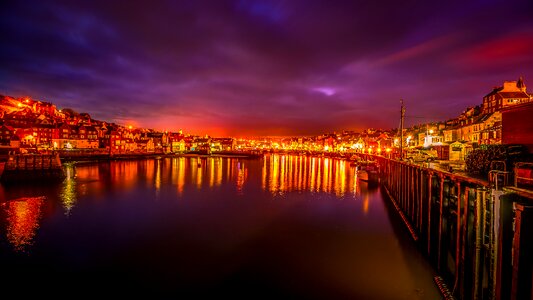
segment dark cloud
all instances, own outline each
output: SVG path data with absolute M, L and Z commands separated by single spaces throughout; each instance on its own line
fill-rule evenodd
M 466 107 L 480 104 L 482 98 L 494 85 L 523 76 L 533 86 L 533 6 L 530 1 L 446 1 L 438 4 L 427 1 L 291 1 L 214 1 L 160 1 L 153 3 L 142 1 L 9 1 L 0 5 L 1 46 L 0 93 L 16 96 L 30 96 L 89 113 L 96 118 L 162 129 L 175 130 L 182 127 L 187 132 L 235 135 L 294 134 L 315 134 L 335 130 L 398 126 L 399 98 L 405 99 L 412 123 L 447 119 L 456 116 Z

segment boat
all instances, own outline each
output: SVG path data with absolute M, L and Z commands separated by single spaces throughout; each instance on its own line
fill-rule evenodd
M 357 167 L 358 178 L 364 181 L 366 181 L 370 183 L 377 183 L 379 180 L 379 167 L 376 161 L 370 160 L 362 160 L 358 162 Z

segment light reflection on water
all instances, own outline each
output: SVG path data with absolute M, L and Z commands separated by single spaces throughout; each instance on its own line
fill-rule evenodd
M 350 168 L 347 161 L 328 158 L 320 158 L 304 156 L 282 156 L 274 155 L 269 159 L 265 159 L 263 164 L 262 173 L 262 188 L 274 194 L 279 193 L 307 190 L 311 192 L 321 192 L 332 193 L 340 197 L 351 191 L 356 191 L 357 187 L 356 173 L 354 168 Z M 346 180 L 353 177 L 356 180 Z
M 25 197 L 2 203 L 2 207 L 6 215 L 6 237 L 16 252 L 24 252 L 29 250 L 33 243 L 33 240 L 39 227 L 39 223 L 41 216 L 41 210 L 45 197 Z
M 60 193 L 61 201 L 63 205 L 65 211 L 64 212 L 66 216 L 70 215 L 71 211 L 75 205 L 77 200 L 76 184 L 75 171 L 73 164 L 66 164 L 64 168 L 65 173 L 66 177 L 62 185 L 62 192 Z
M 171 280 L 172 284 L 166 287 L 205 285 L 215 289 L 221 284 L 240 287 L 242 281 L 261 290 L 274 286 L 278 294 L 271 294 L 272 298 L 312 294 L 323 285 L 320 296 L 329 295 L 329 291 L 340 291 L 363 298 L 391 298 L 400 293 L 413 296 L 420 276 L 428 276 L 423 289 L 432 285 L 431 274 L 421 266 L 412 252 L 405 252 L 395 235 L 396 227 L 392 225 L 379 190 L 358 179 L 356 170 L 343 160 L 302 156 L 270 155 L 261 160 L 212 157 L 183 157 L 66 165 L 67 178 L 58 186 L 0 187 L 0 264 L 11 262 L 15 270 L 28 263 L 23 257 L 21 264 L 12 263 L 13 257 L 9 252 L 40 253 L 37 262 L 60 266 L 67 265 L 83 274 L 87 271 L 100 272 L 95 266 L 104 266 L 112 279 L 130 276 L 143 282 L 153 277 Z M 406 299 L 435 299 L 433 291 L 425 293 L 428 297 L 402 297 Z M 401 281 L 389 289 L 382 289 L 392 279 Z M 306 285 L 316 281 L 317 285 Z
M 178 157 L 174 158 L 132 161 L 120 161 L 109 163 L 76 165 L 72 163 L 64 164 L 66 179 L 61 183 L 55 196 L 62 205 L 64 215 L 68 217 L 75 208 L 79 198 L 88 195 L 105 195 L 107 190 L 130 190 L 140 183 L 154 188 L 155 200 L 160 197 L 162 184 L 170 184 L 176 187 L 176 196 L 182 196 L 186 188 L 194 187 L 199 190 L 219 188 L 222 184 L 233 183 L 237 195 L 243 195 L 249 176 L 249 165 L 258 163 L 244 159 L 226 159 L 219 157 Z M 370 204 L 368 193 L 361 191 L 355 169 L 350 167 L 348 162 L 336 159 L 286 155 L 271 155 L 262 159 L 261 174 L 261 188 L 275 196 L 291 192 L 331 193 L 341 198 L 349 194 L 354 198 L 362 198 L 363 213 L 368 214 Z M 6 220 L 7 226 L 6 235 L 15 249 L 27 248 L 31 244 L 39 224 L 41 208 L 46 197 L 40 196 L 19 199 L 3 203 L 7 216 Z M 3 196 L 4 201 L 9 200 L 8 196 Z M 48 195 L 53 202 L 54 195 Z M 32 190 L 32 194 L 40 193 Z M 0 192 L 5 193 L 3 188 Z

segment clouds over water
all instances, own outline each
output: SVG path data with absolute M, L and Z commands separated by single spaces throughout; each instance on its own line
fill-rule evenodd
M 107 1 L 15 1 L 0 6 L 0 24 L 4 42 L 1 48 L 0 93 L 16 96 L 31 96 L 90 113 L 96 118 L 124 122 L 135 120 L 140 126 L 164 129 L 183 129 L 189 132 L 235 135 L 260 134 L 314 134 L 334 130 L 373 127 L 389 128 L 398 126 L 399 98 L 405 99 L 409 115 L 422 116 L 412 122 L 443 120 L 455 116 L 468 106 L 480 104 L 482 98 L 495 85 L 524 76 L 527 84 L 533 87 L 533 6 L 530 1 L 452 1 L 436 4 L 417 1 L 381 1 L 358 4 L 351 1 L 238 1 L 134 1 L 111 3 Z

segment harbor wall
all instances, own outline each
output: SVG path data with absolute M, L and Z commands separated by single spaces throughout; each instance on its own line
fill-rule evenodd
M 492 172 L 487 180 L 467 176 L 435 169 L 429 167 L 381 157 L 375 157 L 380 166 L 380 182 L 403 220 L 411 235 L 436 271 L 449 288 L 451 294 L 458 299 L 532 299 L 532 261 L 531 257 L 533 236 L 533 191 L 519 188 L 512 185 L 512 174 L 508 172 Z

